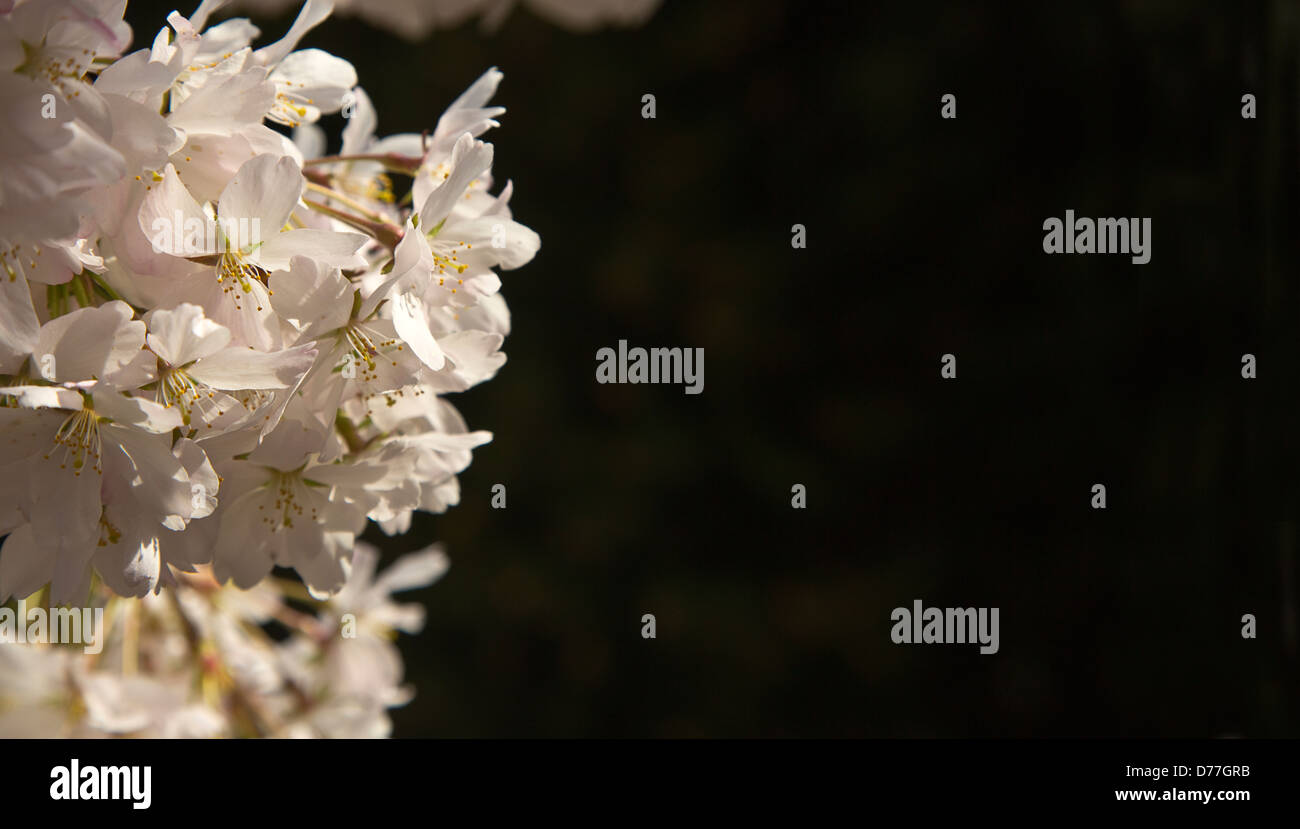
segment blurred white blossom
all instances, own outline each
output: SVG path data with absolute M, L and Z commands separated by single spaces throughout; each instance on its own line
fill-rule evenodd
M 295 583 L 269 578 L 250 591 L 218 585 L 206 567 L 180 577 L 176 586 L 144 600 L 105 596 L 109 619 L 102 653 L 88 653 L 65 644 L 0 644 L 0 737 L 354 737 L 383 738 L 392 733 L 388 709 L 409 702 L 414 691 L 403 683 L 402 660 L 393 639 L 395 632 L 418 633 L 424 622 L 423 606 L 393 602 L 392 593 L 431 585 L 447 570 L 447 558 L 438 546 L 402 557 L 376 578 L 377 550 L 359 542 L 343 590 L 311 614 L 300 609 L 306 602 Z M 276 627 L 285 636 L 277 641 L 270 632 Z
M 340 15 L 356 16 L 372 25 L 411 40 L 421 39 L 433 31 L 453 28 L 475 19 L 484 31 L 495 31 L 517 6 L 523 6 L 539 17 L 570 30 L 587 32 L 606 27 L 634 28 L 643 25 L 656 11 L 663 0 L 338 0 L 336 7 Z M 296 0 L 239 0 L 238 6 L 255 14 L 270 15 L 281 13 L 293 5 Z

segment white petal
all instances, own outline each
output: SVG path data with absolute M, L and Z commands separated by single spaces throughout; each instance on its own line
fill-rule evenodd
M 115 95 L 104 95 L 112 118 L 112 145 L 124 158 L 128 174 L 133 174 L 142 170 L 153 170 L 163 166 L 169 156 L 181 148 L 185 141 L 184 134 L 170 126 L 159 114 L 157 110 L 123 96 Z
M 309 100 L 312 106 L 322 113 L 338 112 L 345 94 L 357 84 L 357 73 L 349 62 L 319 49 L 306 49 L 294 52 L 286 56 L 269 76 L 272 81 L 290 84 L 290 91 L 300 98 Z
M 275 85 L 261 76 L 260 70 L 237 73 L 221 82 L 207 84 L 185 99 L 169 116 L 168 121 L 173 128 L 180 129 L 191 135 L 204 133 L 219 136 L 230 136 L 260 122 L 275 103 Z
M 199 361 L 187 372 L 191 377 L 215 389 L 228 390 L 257 389 L 284 389 L 296 384 L 313 364 L 317 353 L 312 343 L 274 352 L 260 352 L 248 349 L 228 348 Z
M 473 252 L 485 256 L 492 264 L 496 264 L 507 270 L 517 268 L 531 261 L 540 248 L 540 238 L 536 232 L 518 222 L 499 216 L 487 216 L 448 224 L 440 236 L 461 241 L 466 241 L 473 245 Z
M 144 318 L 148 332 L 146 339 L 150 349 L 169 364 L 178 367 L 215 353 L 228 345 L 231 338 L 230 330 L 206 317 L 201 307 L 189 303 L 182 303 L 174 309 L 150 311 Z
M 271 235 L 263 246 L 256 251 L 255 258 L 267 271 L 279 271 L 288 269 L 294 256 L 306 256 L 329 266 L 347 269 L 365 266 L 365 260 L 357 253 L 366 242 L 368 237 L 360 233 L 340 232 L 308 228 L 300 228 Z
M 36 345 L 38 336 L 39 322 L 32 303 L 28 281 L 21 276 L 10 279 L 4 273 L 0 273 L 0 373 L 11 374 L 16 373 Z
M 313 339 L 347 324 L 352 308 L 354 289 L 337 268 L 326 266 L 307 256 L 294 256 L 288 273 L 279 273 L 273 279 L 271 286 L 273 293 L 271 297 L 272 306 L 281 317 L 298 325 L 303 337 Z
M 395 248 L 393 268 L 383 281 L 373 287 L 360 306 L 357 316 L 359 320 L 367 320 L 381 302 L 387 298 L 399 282 L 409 290 L 416 290 L 431 278 L 434 261 L 428 239 L 414 228 L 412 222 L 408 220 L 404 235 Z
M 445 356 L 430 331 L 429 324 L 422 300 L 416 295 L 409 293 L 398 294 L 392 305 L 392 315 L 393 323 L 398 334 L 411 348 L 417 357 L 427 366 L 435 371 L 441 369 L 445 361 Z
M 141 597 L 153 591 L 157 586 L 161 570 L 160 540 L 155 529 L 149 529 L 143 526 L 119 527 L 120 534 L 118 543 L 109 543 L 97 548 L 93 558 L 93 566 L 102 579 L 117 595 L 127 597 Z
M 434 545 L 421 551 L 404 555 L 386 569 L 374 584 L 376 588 L 390 594 L 395 592 L 428 586 L 441 577 L 449 569 L 449 560 L 441 545 Z
M 150 520 L 159 524 L 182 526 L 184 521 L 193 511 L 193 495 L 188 475 L 178 458 L 172 453 L 170 437 L 163 435 L 154 435 L 115 424 L 105 424 L 100 427 L 106 446 L 104 454 L 109 455 L 108 444 L 112 444 L 118 455 L 111 458 L 114 475 L 107 475 L 106 489 L 125 483 L 130 489 L 129 495 L 144 509 Z M 110 457 L 105 457 L 106 467 L 110 462 Z M 115 500 L 126 493 L 115 494 Z M 174 515 L 176 522 L 168 522 Z
M 174 166 L 170 163 L 164 168 L 161 181 L 150 181 L 149 190 L 141 206 L 138 219 L 139 227 L 151 244 L 153 251 L 179 257 L 194 257 L 216 253 L 218 249 L 215 243 L 217 236 L 211 220 L 178 177 Z
M 361 87 L 351 89 L 353 109 L 343 132 L 341 154 L 345 155 L 363 153 L 369 149 L 377 126 L 377 115 L 371 100 Z
M 299 41 L 306 33 L 326 19 L 333 10 L 333 2 L 329 0 L 307 0 L 292 26 L 282 39 L 255 52 L 254 57 L 258 64 L 265 66 L 275 66 L 293 51 Z
M 186 438 L 177 441 L 172 451 L 187 472 L 191 489 L 191 512 L 190 517 L 194 519 L 206 517 L 214 512 L 218 504 L 217 496 L 220 485 L 220 481 L 206 453 L 200 445 Z
M 446 218 L 472 181 L 478 178 L 491 166 L 493 158 L 493 146 L 474 139 L 465 133 L 456 143 L 451 159 L 452 169 L 448 178 L 429 194 L 419 209 L 420 231 L 429 233 Z
M 79 309 L 50 321 L 42 327 L 32 356 L 38 371 L 46 354 L 55 358 L 50 366 L 53 377 L 42 375 L 57 382 L 73 382 L 102 378 L 124 367 L 136 358 L 145 341 L 145 327 L 143 322 L 131 319 L 133 311 L 125 302 L 112 301 L 98 307 Z
M 314 124 L 298 124 L 293 131 L 292 138 L 305 158 L 315 158 L 325 154 L 327 145 L 325 133 L 321 128 Z
M 154 401 L 139 397 L 127 397 L 111 389 L 95 393 L 93 397 L 95 413 L 111 418 L 116 423 L 131 426 L 153 434 L 167 433 L 183 424 L 179 409 L 166 407 Z
M 262 154 L 244 163 L 221 195 L 218 208 L 218 217 L 221 222 L 259 220 L 261 239 L 253 239 L 252 242 L 273 238 L 284 225 L 302 194 L 305 185 L 299 165 L 290 157 Z
M 12 386 L 10 387 L 0 387 L 0 394 L 15 398 L 21 407 L 33 409 L 42 408 L 78 410 L 83 408 L 83 397 L 75 390 L 60 387 L 40 386 Z
M 37 544 L 32 526 L 25 524 L 9 534 L 0 548 L 0 602 L 7 602 L 11 597 L 24 598 L 32 594 L 50 581 L 53 575 L 54 556 L 50 551 Z

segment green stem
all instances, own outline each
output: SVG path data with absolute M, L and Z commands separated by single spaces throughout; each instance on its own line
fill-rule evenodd
M 101 276 L 92 272 L 89 272 L 91 283 L 95 290 L 99 293 L 106 299 L 110 300 L 125 301 Z
M 51 319 L 58 317 L 67 312 L 67 284 L 47 285 L 47 309 Z
M 72 278 L 70 285 L 79 305 L 83 308 L 92 307 L 93 303 L 91 299 L 86 276 L 88 272 L 84 270 Z

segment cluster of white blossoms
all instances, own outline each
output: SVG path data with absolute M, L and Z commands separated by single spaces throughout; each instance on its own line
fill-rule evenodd
M 358 541 L 345 587 L 324 603 L 308 601 L 300 584 L 273 577 L 246 591 L 218 585 L 207 572 L 178 575 L 178 586 L 142 599 L 111 598 L 95 611 L 103 613 L 102 630 L 94 633 L 93 648 L 11 643 L 0 646 L 0 738 L 134 737 L 175 738 L 264 737 L 291 738 L 386 738 L 393 731 L 387 709 L 409 702 L 414 690 L 403 683 L 402 656 L 391 640 L 395 632 L 416 633 L 424 624 L 422 605 L 393 603 L 391 593 L 429 585 L 446 571 L 447 559 L 437 547 L 403 557 L 376 576 L 377 550 Z M 30 641 L 39 609 L 28 609 L 25 635 Z M 44 639 L 54 627 L 58 612 L 45 615 Z M 278 639 L 267 632 L 278 628 L 283 635 Z
M 297 44 L 330 14 L 333 3 L 308 0 L 283 39 L 254 49 L 260 31 L 246 18 L 208 24 L 225 0 L 204 0 L 188 19 L 173 11 L 149 48 L 124 54 L 131 38 L 123 0 L 0 0 L 0 507 L 0 602 L 39 594 L 46 606 L 109 600 L 150 618 L 174 615 L 171 627 L 211 643 L 198 596 L 261 614 L 258 593 L 276 565 L 294 570 L 317 601 L 348 595 L 358 536 L 372 520 L 389 535 L 407 531 L 414 511 L 441 512 L 460 499 L 457 477 L 491 433 L 471 430 L 444 396 L 491 378 L 503 363 L 509 317 L 496 271 L 526 264 L 540 248 L 537 234 L 510 217 L 511 183 L 492 195 L 493 146 L 478 139 L 505 109 L 487 105 L 503 76 L 490 69 L 448 107 L 431 132 L 376 137 L 376 113 L 347 60 Z M 314 121 L 336 111 L 347 117 L 338 152 L 326 155 L 327 138 Z M 301 689 L 304 682 L 281 671 L 281 685 Z

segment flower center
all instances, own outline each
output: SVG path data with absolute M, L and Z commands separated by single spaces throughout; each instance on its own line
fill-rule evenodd
M 47 81 L 64 97 L 70 99 L 79 96 L 84 76 L 94 58 L 94 54 L 88 49 L 75 50 L 67 49 L 61 50 L 50 48 L 44 43 L 34 46 L 22 41 L 25 60 L 15 71 L 34 79 Z
M 256 264 L 246 260 L 243 251 L 228 247 L 220 254 L 217 266 L 217 282 L 223 286 L 223 293 L 230 295 L 235 303 L 236 310 L 242 310 L 243 299 L 253 293 L 252 282 L 257 281 L 265 284 L 269 272 Z M 255 307 L 259 311 L 264 310 L 260 304 Z
M 227 414 L 223 406 L 229 406 L 233 402 L 249 412 L 257 411 L 273 399 L 272 392 L 257 389 L 223 392 L 219 402 L 216 398 L 216 392 L 206 385 L 196 381 L 181 368 L 169 368 L 164 371 L 158 384 L 157 400 L 168 408 L 175 406 L 180 410 L 183 424 L 190 427 L 192 413 L 196 408 L 202 420 L 206 421 L 206 428 L 213 428 L 212 421 Z
M 43 456 L 47 460 L 61 451 L 60 468 L 65 469 L 71 464 L 75 476 L 79 476 L 89 458 L 92 462 L 92 468 L 97 473 L 102 474 L 102 443 L 98 425 L 99 420 L 96 414 L 88 409 L 82 409 L 69 414 L 56 433 L 54 440 L 54 447 Z
M 345 356 L 344 367 L 349 361 L 359 369 L 355 379 L 363 383 L 376 379 L 378 375 L 376 359 L 386 350 L 396 347 L 399 351 L 403 346 L 395 339 L 382 339 L 376 332 L 369 331 L 359 324 L 352 321 L 342 330 L 350 349 Z
M 300 126 L 301 120 L 307 116 L 306 106 L 314 103 L 313 99 L 305 97 L 293 90 L 294 82 L 276 79 L 275 83 L 276 87 L 275 104 L 267 116 L 271 120 L 292 127 Z M 306 82 L 298 82 L 298 87 L 306 87 Z
M 97 543 L 100 547 L 117 544 L 121 539 L 121 530 L 110 522 L 105 511 L 101 510 L 99 521 L 100 537 Z
M 10 282 L 16 281 L 19 274 L 25 275 L 26 269 L 24 265 L 20 244 L 8 249 L 0 249 L 0 266 L 8 276 Z M 37 268 L 37 262 L 28 255 L 27 260 L 27 266 L 32 269 Z M 39 245 L 33 245 L 34 255 L 40 257 L 42 250 Z
M 259 520 L 272 533 L 294 528 L 294 520 L 305 517 L 313 522 L 317 522 L 319 517 L 317 508 L 311 504 L 310 491 L 299 470 L 288 472 L 269 470 L 272 474 L 267 486 L 268 494 L 274 492 L 274 498 L 268 510 L 266 504 L 258 504 L 258 510 L 263 513 Z

